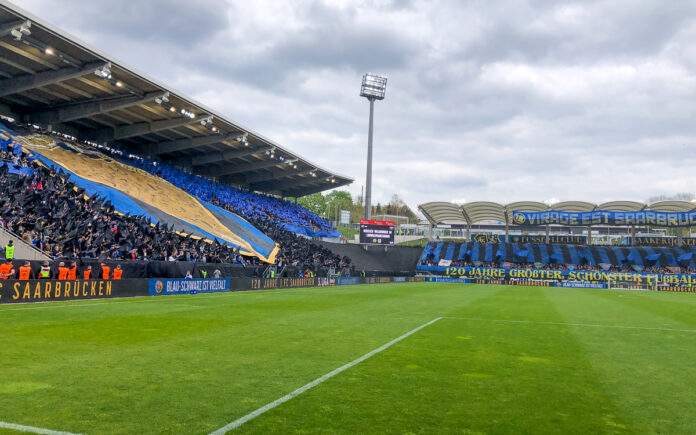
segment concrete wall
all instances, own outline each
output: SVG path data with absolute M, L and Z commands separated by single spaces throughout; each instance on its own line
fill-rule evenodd
M 348 256 L 352 261 L 358 271 L 362 270 L 373 271 L 399 273 L 415 273 L 416 265 L 423 251 L 423 248 L 415 247 L 402 247 L 396 246 L 390 247 L 385 251 L 385 247 L 371 246 L 366 251 L 362 246 L 353 244 L 337 244 L 333 243 L 319 242 L 320 245 L 330 250 L 340 256 Z
M 35 260 L 50 260 L 49 257 L 25 242 L 21 239 L 15 236 L 3 229 L 0 229 L 0 249 L 2 250 L 0 258 L 4 259 L 4 249 L 9 240 L 13 240 L 15 250 L 14 259 Z

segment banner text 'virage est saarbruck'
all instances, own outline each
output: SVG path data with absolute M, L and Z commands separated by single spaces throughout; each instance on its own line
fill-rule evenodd
M 605 225 L 612 226 L 632 226 L 681 227 L 696 226 L 696 211 L 671 213 L 651 211 L 619 212 L 598 210 L 598 211 L 576 213 L 572 212 L 551 211 L 541 212 L 530 212 L 512 211 L 512 217 L 513 223 L 522 226 L 559 225 L 576 226 Z

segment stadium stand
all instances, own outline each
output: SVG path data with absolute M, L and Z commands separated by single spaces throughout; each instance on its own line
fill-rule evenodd
M 259 262 L 244 247 L 231 243 L 219 243 L 216 237 L 207 243 L 202 237 L 187 237 L 193 233 L 211 234 L 187 223 L 192 220 L 190 209 L 203 204 L 198 224 L 207 230 L 216 219 L 230 227 L 247 229 L 244 240 L 248 240 L 250 230 L 258 233 L 253 248 L 260 250 L 258 240 L 261 236 L 274 246 L 275 242 L 263 232 L 270 234 L 278 240 L 282 255 L 275 259 L 276 247 L 272 260 L 283 266 L 305 267 L 310 269 L 345 267 L 350 263 L 350 259 L 342 259 L 308 240 L 284 229 L 266 215 L 254 215 L 253 224 L 237 217 L 228 211 L 202 201 L 191 202 L 192 198 L 176 187 L 157 177 L 113 161 L 98 153 L 85 154 L 77 145 L 46 146 L 51 142 L 49 137 L 8 136 L 14 130 L 4 129 L 0 147 L 7 162 L 1 167 L 2 179 L 0 187 L 8 195 L 0 210 L 9 228 L 25 235 L 25 239 L 55 257 L 81 257 L 109 259 L 158 260 L 255 264 Z M 186 210 L 180 217 L 171 218 L 174 209 L 183 205 Z M 33 147 L 53 159 L 37 153 L 26 154 Z M 72 169 L 86 176 L 82 178 L 67 169 Z M 49 207 L 37 207 L 36 203 L 46 204 L 48 199 Z M 122 185 L 131 196 L 118 190 Z M 225 202 L 224 207 L 230 209 L 232 205 Z M 151 204 L 160 204 L 161 210 Z
M 453 267 L 502 267 L 506 268 L 531 267 L 542 269 L 550 269 L 603 270 L 632 272 L 636 271 L 662 273 L 696 273 L 696 265 L 693 260 L 696 248 L 666 247 L 589 246 L 585 245 L 530 243 L 429 242 L 421 253 L 418 269 L 428 270 L 441 264 Z
M 7 164 L 0 166 L 0 189 L 4 194 L 0 200 L 0 214 L 7 228 L 35 246 L 54 257 L 84 257 L 122 259 L 178 260 L 182 257 L 196 261 L 232 262 L 237 255 L 233 247 L 218 243 L 206 243 L 201 239 L 195 240 L 169 230 L 166 226 L 154 225 L 144 217 L 119 214 L 109 202 L 95 196 L 86 199 L 83 190 L 60 174 L 34 163 L 29 163 L 25 168 L 32 170 L 32 175 L 11 173 Z
M 521 227 L 513 220 L 513 212 L 539 213 L 544 212 L 565 212 L 582 213 L 599 211 L 622 212 L 649 212 L 674 213 L 693 212 L 696 208 L 696 203 L 687 201 L 667 200 L 649 204 L 633 201 L 614 201 L 597 204 L 581 201 L 565 201 L 550 205 L 534 201 L 518 201 L 506 205 L 492 202 L 480 201 L 462 204 L 443 202 L 432 202 L 421 204 L 417 207 L 433 227 L 443 224 L 464 228 L 467 240 L 474 235 L 473 224 L 485 224 L 487 229 L 496 231 L 500 240 L 511 242 L 511 238 L 518 237 L 520 232 L 524 231 L 524 235 L 532 235 L 547 242 L 552 242 L 548 237 L 555 236 L 566 237 L 570 240 L 582 233 L 588 243 L 593 243 L 589 233 L 593 230 L 592 226 L 577 226 L 542 225 Z M 625 236 L 624 243 L 637 245 L 640 238 L 635 235 L 640 231 L 650 229 L 645 225 L 626 225 L 622 227 L 603 227 L 602 231 L 611 229 Z M 680 246 L 684 244 L 684 237 L 680 231 L 673 240 L 667 237 L 662 238 L 664 243 Z M 516 231 L 518 235 L 511 235 L 511 231 Z M 692 244 L 696 241 L 689 240 Z
M 321 237 L 338 235 L 329 223 L 303 208 L 281 198 L 295 198 L 352 183 L 352 179 L 323 168 L 206 106 L 84 43 L 14 5 L 1 3 L 0 20 L 4 25 L 0 57 L 13 60 L 0 63 L 0 117 L 7 125 L 3 142 L 7 151 L 10 141 L 20 140 L 22 147 L 12 145 L 6 175 L 17 182 L 36 177 L 58 188 L 78 189 L 87 195 L 107 220 L 136 219 L 137 225 L 158 224 L 164 238 L 184 237 L 178 242 L 198 246 L 199 238 L 211 240 L 215 250 L 236 252 L 247 262 L 273 262 L 334 267 L 346 262 L 301 236 Z M 44 244 L 59 253 L 67 249 L 56 230 Z M 81 253 L 110 256 L 101 244 L 78 248 Z M 52 173 L 38 168 L 36 163 L 19 161 L 30 153 Z M 13 204 L 5 204 L 11 213 L 9 219 L 14 227 L 19 218 Z M 53 209 L 44 217 L 49 226 L 56 221 Z M 7 189 L 28 188 L 6 184 Z M 280 239 L 275 242 L 264 231 Z
M 198 175 L 191 174 L 168 164 L 133 155 L 123 156 L 122 152 L 114 150 L 103 150 L 112 157 L 121 159 L 126 163 L 162 178 L 192 195 L 202 200 L 235 212 L 246 219 L 263 220 L 269 220 L 291 232 L 312 237 L 339 237 L 340 233 L 326 220 L 311 212 L 302 206 L 280 198 L 242 190 L 229 185 L 215 182 Z

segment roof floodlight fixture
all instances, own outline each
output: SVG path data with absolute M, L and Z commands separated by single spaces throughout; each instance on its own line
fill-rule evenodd
M 16 39 L 14 40 L 20 41 L 25 36 L 31 35 L 31 21 L 27 20 L 20 24 L 10 30 L 10 35 Z
M 111 68 L 111 64 L 110 62 L 95 70 L 94 73 L 97 76 L 104 79 L 109 79 L 112 77 Z
M 213 121 L 213 115 L 208 115 L 206 116 L 201 118 L 201 124 L 205 126 L 206 125 L 211 124 Z M 192 112 L 190 117 L 193 118 L 196 116 Z
M 155 103 L 159 105 L 169 102 L 169 93 L 167 90 L 162 96 L 155 98 Z
M 374 102 L 377 100 L 383 100 L 385 96 L 387 81 L 387 77 L 369 73 L 363 76 L 360 96 L 368 99 L 370 103 L 369 128 L 368 133 L 367 167 L 366 176 L 365 203 L 365 220 L 371 219 L 371 195 L 372 173 L 372 156 L 374 109 Z
M 370 73 L 366 73 L 363 77 L 360 96 L 365 97 L 371 100 L 382 100 L 385 98 L 385 94 L 387 82 L 387 77 Z
M 247 137 L 248 133 L 244 132 L 246 133 L 244 133 L 236 138 L 236 141 L 242 143 L 247 144 L 248 140 Z

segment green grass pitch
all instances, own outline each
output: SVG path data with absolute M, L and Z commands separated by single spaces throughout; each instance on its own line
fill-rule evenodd
M 414 283 L 231 293 L 6 306 L 0 306 L 0 422 L 78 433 L 167 433 L 208 434 L 436 318 L 441 319 L 235 429 L 239 433 L 646 433 L 696 433 L 696 295 L 652 292 Z

